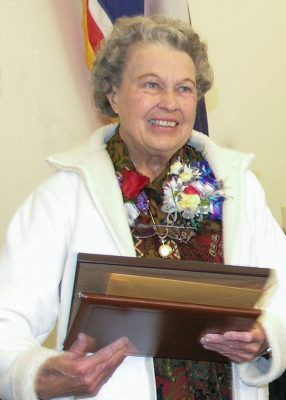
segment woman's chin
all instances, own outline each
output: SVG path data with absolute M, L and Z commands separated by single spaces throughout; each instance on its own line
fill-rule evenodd
M 165 139 L 161 138 L 156 138 L 156 139 L 149 142 L 147 147 L 147 151 L 150 151 L 151 154 L 156 153 L 160 154 L 161 153 L 163 155 L 168 153 L 172 156 L 175 152 L 185 145 L 188 140 L 187 137 L 183 142 L 181 137 L 180 140 L 176 140 L 174 136 L 173 137 L 169 137 Z

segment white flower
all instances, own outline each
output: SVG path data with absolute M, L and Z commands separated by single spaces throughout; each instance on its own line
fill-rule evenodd
M 192 168 L 193 180 L 197 180 L 201 178 L 202 174 L 202 173 L 197 167 L 193 167 L 195 168 Z
M 182 171 L 183 165 L 179 160 L 177 161 L 173 164 L 171 165 L 170 170 L 170 174 L 176 175 L 180 174 L 179 173 L 181 169 Z
M 140 210 L 138 209 L 136 205 L 130 202 L 125 202 L 124 205 L 126 210 L 129 226 L 134 226 L 136 220 L 140 214 Z
M 191 169 L 186 165 L 184 165 L 184 167 L 183 171 L 179 176 L 181 180 L 183 183 L 188 182 L 193 178 L 193 173 Z
M 190 210 L 186 210 L 182 212 L 182 217 L 186 219 L 192 219 L 196 217 L 197 213 L 197 212 Z
M 173 212 L 177 210 L 176 200 L 173 195 L 170 189 L 169 193 L 164 192 L 166 193 L 165 194 L 163 202 L 162 207 L 161 206 L 162 211 L 168 213 Z
M 172 178 L 170 182 L 168 184 L 170 187 L 172 191 L 172 193 L 180 192 L 183 191 L 184 187 L 183 188 L 183 183 L 180 178 L 180 177 L 177 176 L 176 178 Z

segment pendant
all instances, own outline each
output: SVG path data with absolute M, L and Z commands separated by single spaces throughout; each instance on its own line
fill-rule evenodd
M 163 243 L 159 248 L 158 251 L 159 255 L 163 258 L 167 258 L 172 254 L 173 250 L 171 246 L 167 244 Z

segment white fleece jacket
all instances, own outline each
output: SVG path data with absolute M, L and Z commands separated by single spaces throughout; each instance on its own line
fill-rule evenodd
M 104 142 L 114 133 L 115 126 L 108 126 L 100 129 L 83 145 L 73 150 L 50 158 L 48 162 L 59 171 L 44 182 L 27 200 L 14 217 L 9 228 L 5 245 L 0 257 L 0 399 L 5 400 L 37 400 L 34 390 L 34 379 L 40 365 L 56 351 L 43 348 L 41 344 L 47 337 L 58 319 L 58 351 L 61 350 L 66 333 L 75 268 L 76 254 L 80 252 L 136 256 L 119 188 L 112 163 L 106 151 Z M 253 362 L 233 366 L 234 400 L 260 400 L 268 398 L 267 383 L 280 375 L 286 367 L 286 319 L 284 313 L 286 306 L 286 243 L 284 235 L 266 205 L 263 191 L 253 174 L 248 169 L 253 156 L 218 147 L 207 137 L 194 131 L 190 144 L 204 153 L 218 179 L 223 179 L 228 189 L 228 196 L 223 208 L 224 263 L 246 266 L 272 267 L 276 270 L 278 279 L 281 283 L 272 298 L 265 303 L 265 311 L 261 319 L 272 349 L 273 359 L 269 361 L 261 358 Z M 136 392 L 136 400 L 156 400 L 155 385 L 152 358 L 128 357 L 95 397 L 98 400 L 133 400 Z

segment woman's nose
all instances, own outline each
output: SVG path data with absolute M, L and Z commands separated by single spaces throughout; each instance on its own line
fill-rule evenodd
M 160 95 L 160 99 L 159 106 L 169 111 L 173 111 L 177 109 L 178 109 L 178 101 L 177 94 L 175 91 L 171 90 L 163 90 Z

